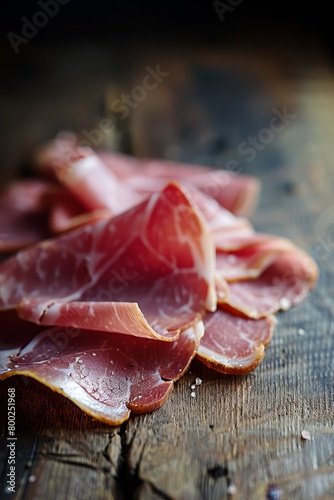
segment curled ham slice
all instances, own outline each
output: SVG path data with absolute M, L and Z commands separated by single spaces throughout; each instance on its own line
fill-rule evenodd
M 277 256 L 283 252 L 292 251 L 298 251 L 294 244 L 287 239 L 264 234 L 258 234 L 252 233 L 235 236 L 227 234 L 224 239 L 220 233 L 220 244 L 216 243 L 217 273 L 230 282 L 240 280 L 253 279 L 258 278 L 265 269 L 274 262 Z
M 154 410 L 163 404 L 173 390 L 173 382 L 179 379 L 186 371 L 197 350 L 203 331 L 202 321 L 182 332 L 176 341 L 167 343 L 135 337 L 130 337 L 116 333 L 105 333 L 82 330 L 54 328 L 46 330 L 39 334 L 24 347 L 0 352 L 0 378 L 5 378 L 17 374 L 31 377 L 67 397 L 88 414 L 103 422 L 117 426 L 129 418 L 130 412 L 141 413 Z
M 94 209 L 103 207 L 95 205 L 103 199 L 104 209 L 108 201 L 103 194 L 107 192 L 106 186 L 115 194 L 117 201 L 118 195 L 116 185 L 117 181 L 125 181 L 128 189 L 132 190 L 134 198 L 136 194 L 142 198 L 162 189 L 165 184 L 173 180 L 183 183 L 187 182 L 196 187 L 212 198 L 216 199 L 219 204 L 233 213 L 241 215 L 250 215 L 256 206 L 260 190 L 260 181 L 254 177 L 236 174 L 232 172 L 211 169 L 207 167 L 161 160 L 139 159 L 117 153 L 105 152 L 99 154 L 100 163 L 95 157 L 94 161 L 100 174 L 90 177 L 94 187 L 98 175 L 105 180 L 105 185 L 99 185 L 102 195 L 94 199 Z M 64 174 L 63 166 L 73 165 L 77 159 L 85 156 L 89 148 L 80 147 L 76 135 L 66 132 L 61 132 L 54 140 L 50 141 L 35 152 L 33 159 L 36 171 L 52 176 L 56 173 L 58 177 Z M 74 184 L 74 179 L 78 178 L 80 184 L 80 172 L 85 168 L 80 165 L 80 170 L 69 176 L 68 185 L 84 203 L 89 203 L 89 198 L 84 198 L 86 183 L 80 193 Z M 113 186 L 101 165 L 107 168 L 113 179 Z M 82 163 L 88 171 L 90 159 Z
M 308 255 L 297 247 L 292 250 L 277 254 L 273 263 L 267 267 L 257 279 L 241 281 L 236 281 L 229 284 L 229 292 L 228 296 L 224 295 L 221 301 L 232 310 L 240 312 L 251 318 L 261 318 L 277 312 L 280 310 L 286 310 L 301 303 L 313 287 L 318 277 L 318 268 L 314 260 Z
M 87 212 L 85 208 L 69 193 L 65 189 L 59 188 L 52 193 L 51 200 L 49 195 L 49 204 L 50 208 L 49 215 L 49 225 L 51 230 L 55 234 L 68 231 L 91 222 L 97 221 L 106 218 L 110 218 L 111 215 L 109 210 L 98 209 Z
M 142 201 L 144 197 L 136 193 L 130 186 L 126 186 L 109 170 L 95 153 L 87 148 L 86 152 L 80 154 L 66 163 L 58 165 L 55 169 L 55 173 L 59 182 L 68 188 L 71 193 L 76 197 L 87 210 L 93 210 L 102 209 L 109 210 L 111 215 L 118 215 Z
M 258 320 L 239 317 L 221 309 L 217 309 L 216 313 L 208 313 L 205 318 L 204 322 L 205 326 L 205 335 L 201 341 L 197 354 L 198 359 L 209 367 L 226 374 L 245 374 L 257 367 L 264 356 L 265 347 L 270 343 L 276 322 L 273 316 Z
M 97 154 L 92 151 L 86 150 L 84 155 L 76 155 L 75 159 L 69 161 L 56 168 L 55 172 L 60 183 L 64 185 L 76 198 L 86 210 L 92 211 L 98 215 L 101 211 L 103 217 L 103 210 L 113 215 L 117 215 L 127 210 L 156 192 L 161 191 L 170 177 L 168 173 L 159 179 L 151 178 L 147 176 L 143 177 L 142 184 L 146 186 L 146 190 L 138 188 L 137 176 L 133 175 L 127 177 L 121 176 L 117 178 L 113 171 L 108 170 Z M 224 235 L 247 234 L 253 231 L 252 226 L 247 219 L 235 216 L 230 212 L 222 207 L 215 199 L 207 195 L 188 180 L 181 177 L 181 184 L 191 202 L 201 213 L 208 224 L 215 237 L 224 239 Z M 72 198 L 72 204 L 67 211 L 63 212 L 63 218 L 68 218 L 68 224 L 73 227 L 76 222 L 80 223 L 80 219 L 76 217 L 70 218 L 71 210 L 76 214 Z M 87 213 L 80 217 L 84 221 L 89 218 Z M 128 161 L 138 161 L 127 158 Z M 61 207 L 65 204 L 63 200 Z
M 25 251 L 20 252 L 0 266 L 0 307 L 17 306 L 18 315 L 25 320 L 49 326 L 67 326 L 108 332 L 112 331 L 144 337 L 171 341 L 176 339 L 181 331 L 197 321 L 206 310 L 215 311 L 217 300 L 215 286 L 215 250 L 207 228 L 181 189 L 175 184 L 169 184 L 162 193 L 152 195 L 148 200 L 118 217 L 86 225 L 58 238 L 38 244 Z
M 196 165 L 177 163 L 164 160 L 157 160 L 137 159 L 110 152 L 101 154 L 101 158 L 113 173 L 121 178 L 126 179 L 134 189 L 146 194 L 159 190 L 164 183 L 171 180 L 176 180 L 180 182 L 188 182 L 216 200 L 221 206 L 238 215 L 250 215 L 256 207 L 260 190 L 260 181 L 252 176 L 240 175 L 226 171 L 216 170 Z
M 19 181 L 12 184 L 3 190 L 0 194 L 0 252 L 12 252 L 46 238 L 50 236 L 51 232 L 48 227 L 48 213 L 46 205 L 42 201 L 43 197 L 50 189 L 51 184 L 45 181 L 34 180 L 28 181 Z
M 170 394 L 174 383 L 186 370 L 194 356 L 209 367 L 226 374 L 246 374 L 259 364 L 272 337 L 276 321 L 272 314 L 302 301 L 315 282 L 319 270 L 314 260 L 287 239 L 256 233 L 247 219 L 236 214 L 249 214 L 257 200 L 259 182 L 253 178 L 200 167 L 155 160 L 141 160 L 114 153 L 95 154 L 90 148 L 80 148 L 74 135 L 63 134 L 40 150 L 34 158 L 38 171 L 53 177 L 53 183 L 30 184 L 30 204 L 18 195 L 26 186 L 14 187 L 12 196 L 3 197 L 9 215 L 15 229 L 22 227 L 21 242 L 27 240 L 24 224 L 32 213 L 36 221 L 41 214 L 53 232 L 67 232 L 52 240 L 46 240 L 23 251 L 0 265 L 0 379 L 17 374 L 28 375 L 66 396 L 86 412 L 104 422 L 119 424 L 128 418 L 131 411 L 140 413 L 158 408 Z M 39 236 L 43 223 L 30 242 Z M 0 217 L 0 227 L 6 225 Z

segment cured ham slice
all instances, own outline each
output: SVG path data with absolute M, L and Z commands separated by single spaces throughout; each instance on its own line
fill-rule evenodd
M 232 374 L 243 375 L 249 372 L 258 366 L 264 355 L 265 347 L 270 343 L 276 322 L 273 316 L 258 320 L 254 320 L 246 318 L 241 318 L 221 309 L 217 309 L 216 313 L 208 313 L 205 317 L 205 334 L 201 341 L 197 354 L 197 358 L 207 366 L 225 374 Z
M 29 181 L 22 181 L 13 183 L 0 193 L 0 252 L 12 252 L 48 237 L 52 234 L 48 227 L 48 214 L 47 207 L 43 204 L 42 199 L 44 195 L 50 188 L 50 183 L 38 180 L 31 180 Z
M 300 249 L 294 248 L 293 250 L 287 251 L 277 254 L 273 263 L 267 267 L 257 279 L 233 282 L 229 284 L 229 296 L 223 295 L 221 302 L 230 307 L 231 310 L 238 311 L 251 318 L 261 318 L 277 312 L 280 310 L 286 310 L 301 303 L 306 296 L 313 287 L 318 276 L 318 269 L 314 260 Z
M 143 196 L 136 193 L 130 186 L 126 186 L 110 171 L 106 167 L 96 154 L 87 148 L 84 154 L 80 154 L 74 159 L 63 164 L 59 164 L 55 170 L 58 181 L 66 187 L 82 204 L 88 210 L 104 209 L 109 210 L 111 215 L 117 215 L 132 207 L 143 200 Z
M 83 206 L 69 193 L 62 189 L 58 189 L 58 193 L 54 194 L 53 199 L 50 204 L 49 225 L 53 233 L 58 233 L 65 232 L 80 226 L 105 218 L 110 218 L 110 214 L 109 210 L 95 210 L 87 212 Z
M 238 215 L 250 215 L 254 210 L 257 204 L 260 190 L 260 181 L 252 176 L 240 175 L 226 171 L 216 170 L 196 165 L 177 163 L 164 160 L 149 160 L 137 159 L 114 153 L 102 153 L 101 158 L 113 173 L 128 181 L 132 187 L 142 193 L 149 194 L 160 189 L 162 185 L 171 180 L 182 182 L 188 182 L 216 200 L 221 206 Z
M 238 234 L 233 235 L 219 231 L 218 238 L 214 238 L 216 245 L 217 289 L 218 301 L 231 309 L 249 317 L 257 319 L 290 307 L 299 304 L 313 287 L 318 275 L 318 267 L 313 259 L 287 239 L 270 235 L 252 233 Z M 225 287 L 221 285 L 225 279 L 228 283 L 228 294 Z
M 117 334 L 86 331 L 66 330 L 55 328 L 44 331 L 38 335 L 20 350 L 0 352 L 0 379 L 19 374 L 31 377 L 67 397 L 88 414 L 103 422 L 117 426 L 129 418 L 130 412 L 141 413 L 154 410 L 163 404 L 173 389 L 173 382 L 179 379 L 186 371 L 197 350 L 203 331 L 202 321 L 181 333 L 178 340 L 168 343 Z
M 217 271 L 220 276 L 230 282 L 238 280 L 253 279 L 258 278 L 266 268 L 273 263 L 279 254 L 288 251 L 299 251 L 293 243 L 287 239 L 264 234 L 259 234 L 253 233 L 247 234 L 247 230 L 241 235 L 232 235 L 227 231 L 224 238 L 224 232 L 219 231 L 219 243 L 216 242 L 218 238 L 214 238 L 216 245 Z
M 86 148 L 78 148 L 78 140 L 76 134 L 66 131 L 58 133 L 54 139 L 48 141 L 40 146 L 33 152 L 32 159 L 33 167 L 36 174 L 55 179 L 55 170 L 63 165 L 72 161 L 79 155 L 83 153 Z
M 17 254 L 0 266 L 0 307 L 16 306 L 20 318 L 36 323 L 51 326 L 65 326 L 110 332 L 114 331 L 127 334 L 170 341 L 175 340 L 181 331 L 198 321 L 205 310 L 215 311 L 217 300 L 215 286 L 215 251 L 209 232 L 183 192 L 176 184 L 169 184 L 162 193 L 153 195 L 147 201 L 118 217 L 89 224 L 56 239 L 43 242 Z
M 238 215 L 250 215 L 256 207 L 260 190 L 260 181 L 252 176 L 241 175 L 226 171 L 216 170 L 207 167 L 161 160 L 139 159 L 117 153 L 103 152 L 99 153 L 100 163 L 98 169 L 102 171 L 102 164 L 106 166 L 113 175 L 116 187 L 116 178 L 120 181 L 126 181 L 128 187 L 139 196 L 144 197 L 161 190 L 166 183 L 172 180 L 183 183 L 188 182 L 216 200 L 221 206 Z M 58 134 L 55 140 L 49 142 L 35 152 L 33 159 L 36 170 L 40 173 L 53 176 L 55 172 L 58 177 L 64 166 L 75 163 L 77 159 L 83 156 L 90 156 L 89 148 L 80 147 L 76 135 L 66 132 Z M 90 176 L 94 187 L 99 176 L 105 178 L 106 186 L 100 185 L 102 192 L 100 199 L 105 203 L 103 207 L 94 205 L 93 209 L 98 208 L 105 208 L 107 201 L 104 197 L 107 185 L 118 198 L 117 188 L 110 185 L 110 181 L 105 173 L 100 172 L 96 177 Z M 69 178 L 69 185 L 76 195 L 86 203 L 85 190 L 76 189 L 74 182 L 76 176 L 80 177 L 79 171 Z M 89 160 L 83 162 L 88 170 Z M 99 199 L 97 195 L 95 202 L 98 203 Z M 98 164 L 96 157 L 93 161 Z M 82 172 L 83 167 L 79 166 Z
M 118 179 L 113 172 L 107 168 L 98 156 L 91 151 L 86 150 L 85 154 L 59 166 L 55 170 L 58 180 L 79 200 L 82 207 L 99 215 L 99 211 L 103 210 L 113 215 L 117 215 L 127 210 L 154 193 L 162 190 L 169 178 L 168 173 L 160 178 L 152 178 L 148 176 L 143 176 L 139 179 L 138 175 L 134 174 L 127 176 L 122 173 Z M 235 234 L 253 232 L 252 227 L 247 219 L 235 216 L 220 205 L 212 198 L 181 177 L 183 187 L 194 206 L 198 208 L 213 232 L 218 233 L 222 239 L 221 232 Z M 90 219 L 87 213 L 78 218 L 78 210 L 75 204 L 75 198 L 67 201 L 66 207 L 63 199 L 57 210 L 64 213 L 57 214 L 59 218 L 63 215 L 64 227 L 66 227 L 66 222 L 71 227 Z M 127 159 L 122 162 L 130 162 L 130 165 L 139 160 Z M 73 211 L 73 218 L 69 217 Z

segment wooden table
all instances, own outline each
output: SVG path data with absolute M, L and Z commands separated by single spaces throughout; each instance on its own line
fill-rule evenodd
M 259 368 L 246 377 L 223 376 L 194 361 L 188 373 L 177 383 L 171 396 L 160 410 L 140 416 L 133 416 L 119 427 L 110 427 L 93 420 L 67 400 L 32 381 L 17 377 L 1 383 L 1 403 L 4 410 L 8 387 L 16 388 L 17 460 L 16 496 L 4 493 L 6 478 L 6 416 L 2 410 L 0 498 L 35 499 L 207 499 L 274 500 L 278 499 L 327 500 L 334 497 L 334 323 L 333 319 L 334 267 L 334 78 L 325 60 L 319 58 L 304 66 L 299 56 L 298 70 L 291 60 L 251 58 L 248 53 L 217 51 L 213 54 L 199 51 L 178 54 L 178 59 L 158 58 L 152 53 L 128 59 L 139 79 L 143 77 L 146 65 L 160 64 L 171 75 L 132 114 L 126 127 L 131 133 L 133 150 L 137 154 L 153 154 L 192 161 L 202 161 L 220 166 L 233 159 L 239 163 L 239 171 L 258 175 L 264 184 L 260 206 L 253 218 L 256 229 L 288 236 L 315 256 L 320 266 L 320 279 L 315 290 L 301 306 L 280 315 L 275 335 Z M 28 98 L 18 89 L 18 103 L 6 109 L 14 125 L 20 102 L 27 117 L 17 124 L 15 142 L 9 131 L 10 144 L 6 150 L 7 164 L 14 166 L 30 148 L 59 127 L 70 126 L 78 131 L 95 127 L 103 114 L 98 106 L 103 99 L 106 83 L 115 81 L 106 52 L 100 52 L 97 62 L 93 48 L 84 61 L 77 58 L 75 75 L 70 63 L 77 49 L 62 53 L 62 70 L 68 70 L 66 89 L 64 77 L 56 76 L 57 51 Z M 268 122 L 275 108 L 281 110 L 286 105 L 296 117 L 250 162 L 238 152 L 238 145 L 251 133 L 256 135 Z M 160 103 L 161 113 L 156 116 L 160 132 L 146 121 L 149 113 Z M 129 89 L 136 79 L 126 74 L 116 83 Z M 192 399 L 190 387 L 197 376 L 203 380 Z M 300 439 L 302 430 L 310 431 L 311 440 Z M 28 58 L 39 61 L 42 56 L 31 51 Z M 253 90 L 251 83 L 251 67 L 256 77 Z M 50 74 L 57 80 L 50 83 Z

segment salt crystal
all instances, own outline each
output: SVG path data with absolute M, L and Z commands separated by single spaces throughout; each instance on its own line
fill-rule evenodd
M 196 386 L 195 384 L 192 384 L 191 387 L 192 390 L 194 390 Z
M 303 440 L 311 440 L 311 435 L 309 431 L 305 430 L 304 429 L 301 433 L 301 436 Z
M 237 491 L 237 487 L 233 484 L 230 484 L 227 488 L 227 493 L 231 495 L 235 495 Z
M 15 364 L 17 365 L 14 365 L 14 368 L 19 368 L 19 365 Z
M 291 306 L 291 304 L 289 300 L 290 299 L 288 299 L 284 297 L 280 300 L 280 305 L 282 310 L 285 311 L 289 310 Z
M 297 332 L 298 334 L 298 335 L 302 336 L 305 335 L 305 330 L 301 328 L 299 328 Z
M 37 478 L 35 475 L 30 475 L 28 478 L 28 482 L 31 483 L 35 482 Z
M 191 397 L 194 398 L 196 397 L 196 393 L 194 392 L 195 391 L 191 392 Z
M 195 381 L 195 383 L 197 386 L 202 384 L 202 379 L 201 379 L 197 377 Z
M 92 356 L 96 356 L 96 353 L 92 353 Z

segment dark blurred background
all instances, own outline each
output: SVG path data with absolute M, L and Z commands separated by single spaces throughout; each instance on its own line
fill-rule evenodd
M 333 61 L 334 45 L 329 2 L 270 2 L 245 0 L 211 1 L 106 1 L 53 0 L 19 1 L 2 3 L 0 54 L 1 58 L 0 103 L 2 111 L 1 156 L 2 176 L 6 178 L 23 171 L 33 148 L 62 129 L 69 129 L 81 134 L 98 128 L 104 116 L 116 121 L 118 137 L 105 135 L 96 146 L 122 150 L 138 155 L 155 156 L 207 164 L 221 168 L 237 158 L 241 171 L 256 171 L 256 164 L 266 163 L 274 168 L 289 161 L 275 141 L 267 147 L 255 163 L 240 157 L 238 146 L 243 139 L 263 128 L 271 118 L 273 107 L 295 109 L 298 105 L 290 88 L 301 75 L 317 75 L 323 66 L 330 67 Z M 147 98 L 132 109 L 129 118 L 121 121 L 112 112 L 108 104 L 143 81 L 147 67 L 156 68 L 157 64 L 169 75 L 156 91 L 148 92 Z M 36 12 L 53 12 L 41 16 Z
M 73 41 L 79 38 L 112 41 L 121 45 L 145 40 L 150 41 L 168 41 L 182 43 L 226 43 L 234 32 L 244 28 L 254 35 L 259 35 L 258 29 L 276 27 L 283 38 L 286 28 L 297 32 L 311 33 L 321 38 L 329 46 L 333 47 L 332 27 L 330 1 L 320 0 L 316 2 L 288 1 L 270 2 L 262 0 L 251 0 L 211 1 L 204 0 L 183 2 L 174 0 L 163 2 L 148 0 L 137 1 L 123 0 L 106 1 L 98 0 L 85 2 L 77 0 L 62 0 L 57 18 L 39 35 L 37 43 L 42 44 L 47 42 L 53 44 L 66 40 Z M 4 2 L 2 8 L 7 10 L 1 17 L 1 23 L 4 34 L 10 31 L 19 33 L 22 24 L 21 17 L 26 16 L 29 20 L 40 7 L 37 1 L 18 0 L 14 2 Z M 217 10 L 225 18 L 222 26 Z

